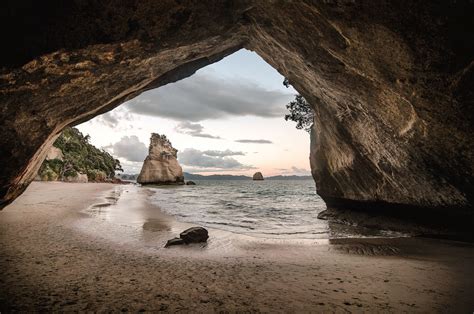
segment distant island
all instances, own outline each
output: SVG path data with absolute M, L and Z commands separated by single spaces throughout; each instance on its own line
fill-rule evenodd
M 221 174 L 223 175 L 205 175 L 193 174 L 185 172 L 184 173 L 185 180 L 250 180 L 254 179 L 251 176 L 237 175 Z M 313 180 L 312 176 L 304 176 L 290 175 L 286 176 L 282 175 L 278 175 L 276 176 L 265 177 L 265 180 Z
M 288 176 L 282 175 L 278 175 L 276 176 L 266 177 L 265 180 L 313 180 L 313 177 L 308 175 L 309 176 L 305 176 L 289 175 Z
M 252 177 L 248 176 L 240 175 L 231 175 L 227 174 L 217 175 L 203 175 L 195 174 L 184 172 L 184 179 L 187 180 L 252 180 Z M 289 176 L 281 175 L 266 177 L 265 180 L 313 180 L 312 176 L 307 176 L 287 175 Z M 123 180 L 132 181 L 136 181 L 138 174 L 117 174 L 117 177 Z

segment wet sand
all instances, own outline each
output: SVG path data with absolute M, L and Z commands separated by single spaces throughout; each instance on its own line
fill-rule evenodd
M 278 312 L 371 312 L 375 311 L 408 312 L 472 312 L 474 308 L 474 245 L 460 242 L 414 238 L 372 239 L 295 240 L 278 240 L 250 237 L 212 229 L 208 245 L 196 245 L 163 249 L 164 242 L 192 224 L 179 223 L 145 201 L 147 190 L 132 186 L 120 186 L 109 184 L 71 184 L 34 182 L 22 196 L 0 213 L 0 311 L 56 310 L 65 311 L 93 310 L 211 312 L 227 311 Z

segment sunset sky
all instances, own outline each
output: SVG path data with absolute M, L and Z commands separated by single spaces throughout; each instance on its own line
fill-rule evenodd
M 185 172 L 205 174 L 243 174 L 250 175 L 260 170 L 265 176 L 283 174 L 309 175 L 309 133 L 296 129 L 294 122 L 284 120 L 284 116 L 287 111 L 285 105 L 294 98 L 295 89 L 283 87 L 283 77 L 255 53 L 245 50 L 240 50 L 227 58 L 201 69 L 189 78 L 146 92 L 111 111 L 78 126 L 80 131 L 91 136 L 91 143 L 98 147 L 102 147 L 121 160 L 125 173 L 138 173 L 147 154 L 150 135 L 153 132 L 166 135 L 178 151 L 178 159 Z

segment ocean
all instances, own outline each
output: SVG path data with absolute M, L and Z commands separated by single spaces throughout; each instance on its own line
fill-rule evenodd
M 200 180 L 193 186 L 146 186 L 153 193 L 150 197 L 151 202 L 158 206 L 165 212 L 175 217 L 178 221 L 187 222 L 208 227 L 249 235 L 274 238 L 328 238 L 328 226 L 326 221 L 317 219 L 317 214 L 326 209 L 325 203 L 316 193 L 314 180 L 267 180 L 263 181 L 241 180 Z

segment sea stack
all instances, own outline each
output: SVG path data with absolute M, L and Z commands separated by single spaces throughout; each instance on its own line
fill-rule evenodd
M 137 179 L 137 182 L 141 184 L 157 184 L 161 185 L 184 184 L 184 177 L 182 169 L 177 160 L 177 149 L 173 148 L 170 142 L 165 135 L 160 135 L 153 132 L 150 140 L 149 153 L 143 164 L 140 174 Z
M 253 180 L 264 180 L 263 176 L 261 172 L 256 172 L 253 176 Z

